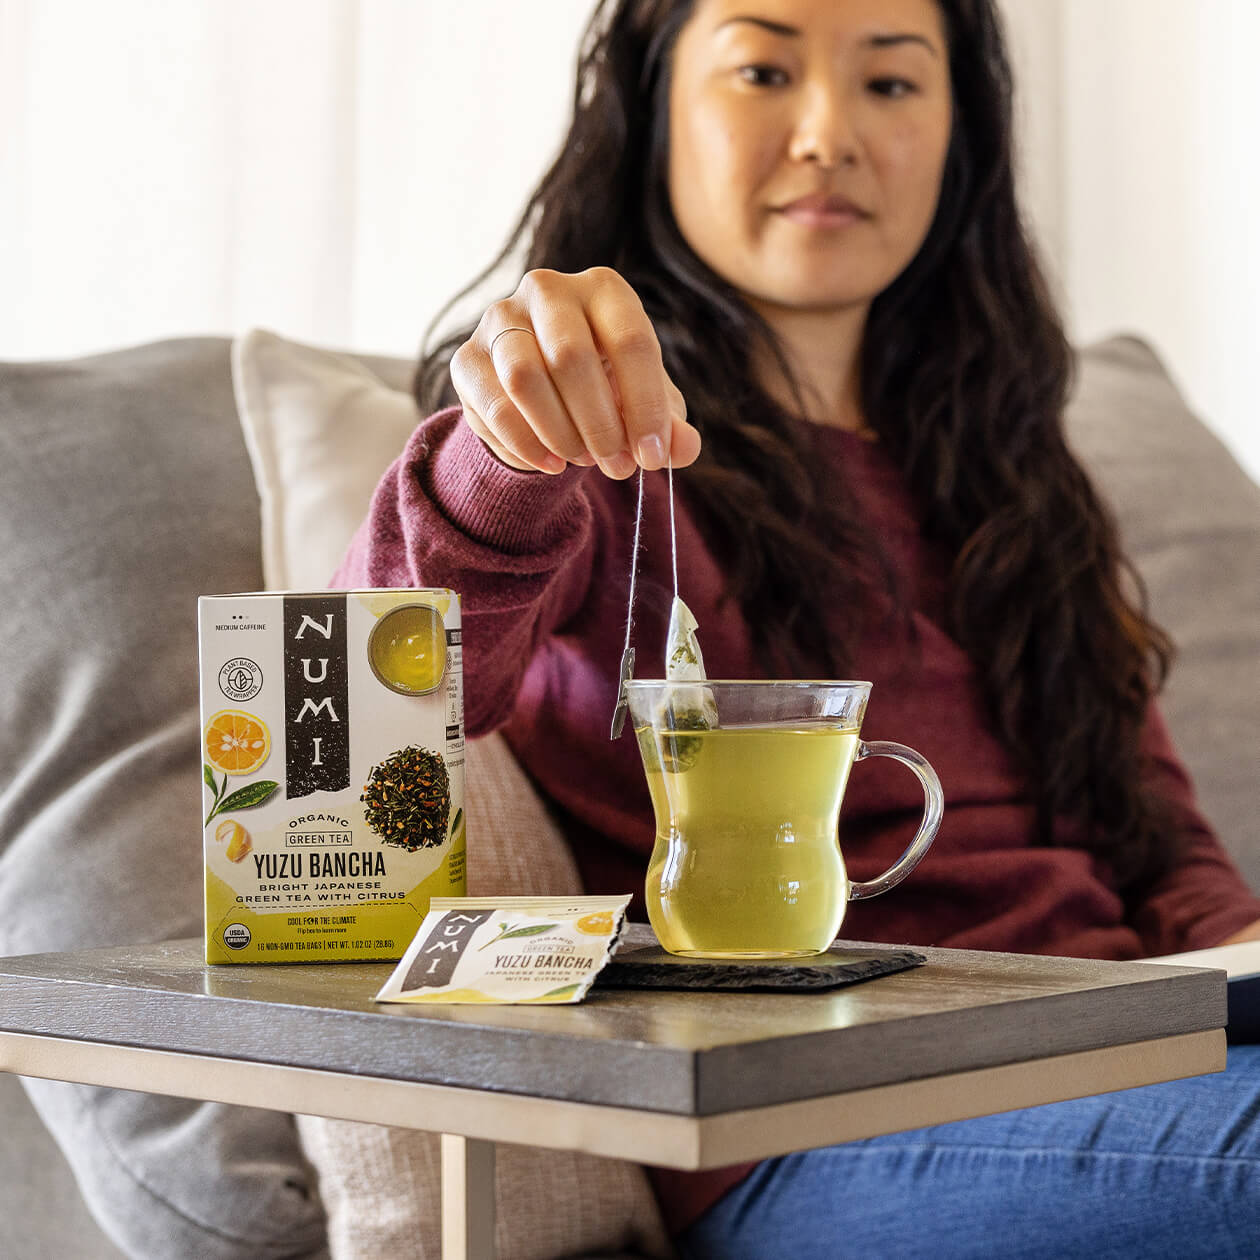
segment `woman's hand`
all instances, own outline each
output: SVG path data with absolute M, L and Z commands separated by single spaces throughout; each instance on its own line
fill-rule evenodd
M 687 422 L 684 399 L 665 371 L 657 336 L 635 292 L 617 272 L 599 266 L 575 275 L 540 269 L 527 273 L 512 296 L 489 306 L 473 335 L 451 358 L 451 378 L 469 426 L 501 461 L 517 469 L 559 473 L 569 464 L 598 465 L 607 476 L 623 480 L 638 468 L 659 469 L 672 459 L 673 467 L 687 466 L 699 456 L 700 436 Z

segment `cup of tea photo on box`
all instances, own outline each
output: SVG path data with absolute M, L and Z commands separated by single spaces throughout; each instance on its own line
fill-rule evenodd
M 206 961 L 216 963 L 399 959 L 423 920 L 432 896 L 462 895 L 465 890 L 464 739 L 459 598 L 450 590 L 272 592 L 201 597 L 199 603 L 206 934 Z

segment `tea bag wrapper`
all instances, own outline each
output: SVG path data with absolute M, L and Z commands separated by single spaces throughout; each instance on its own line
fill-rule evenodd
M 610 896 L 534 897 L 435 897 L 415 938 L 376 997 L 375 1001 L 441 1004 L 560 1004 L 580 1002 L 611 955 L 623 929 L 630 894 Z

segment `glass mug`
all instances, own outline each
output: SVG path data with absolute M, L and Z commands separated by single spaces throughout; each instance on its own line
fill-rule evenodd
M 933 841 L 942 816 L 943 798 L 938 778 L 924 757 L 899 743 L 861 741 L 859 732 L 872 684 L 852 681 L 632 681 L 628 683 L 629 709 L 644 765 L 656 821 L 656 841 L 645 884 L 649 919 L 664 949 L 688 957 L 737 959 L 802 957 L 825 951 L 839 932 L 849 901 L 873 897 L 897 885 L 919 863 Z M 837 836 L 839 815 L 852 763 L 876 756 L 892 757 L 908 766 L 919 778 L 925 797 L 924 815 L 915 838 L 893 866 L 872 881 L 849 882 Z

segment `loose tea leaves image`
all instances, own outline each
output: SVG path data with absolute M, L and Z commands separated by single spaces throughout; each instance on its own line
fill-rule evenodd
M 439 846 L 446 840 L 451 801 L 448 773 L 444 758 L 438 753 L 418 746 L 409 746 L 394 753 L 373 768 L 360 798 L 367 823 L 385 842 L 412 851 Z

